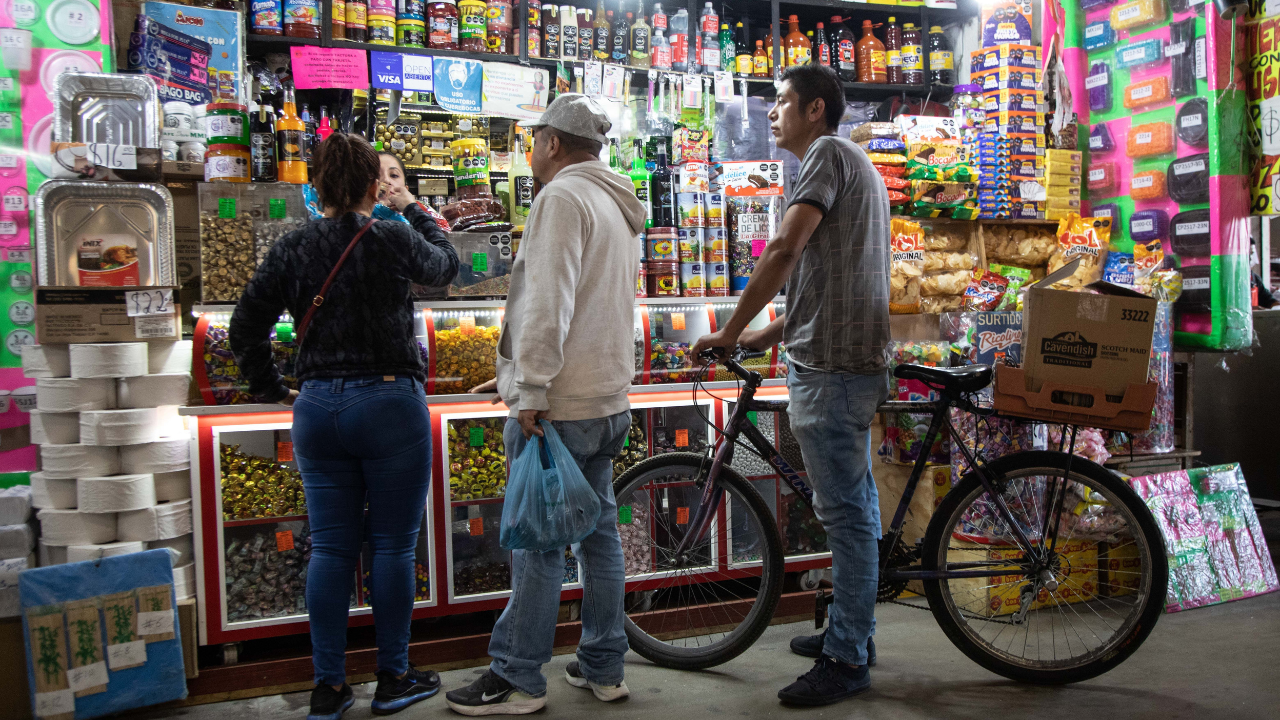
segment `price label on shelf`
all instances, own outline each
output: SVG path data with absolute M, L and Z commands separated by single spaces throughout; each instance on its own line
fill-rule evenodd
M 5 251 L 5 258 L 7 262 L 14 263 L 28 263 L 32 262 L 32 252 L 30 248 L 20 248 L 16 249 L 9 249 Z
M 459 324 L 460 328 L 465 330 L 472 331 L 476 328 L 475 317 L 470 315 L 460 317 Z
M 285 198 L 271 198 L 269 201 L 269 219 L 283 219 L 287 217 L 287 206 Z
M 482 517 L 469 518 L 469 531 L 471 536 L 480 536 L 484 534 L 484 522 Z
M 127 145 L 117 145 L 102 143 L 89 143 L 88 148 L 95 165 L 115 169 L 137 169 L 137 150 L 135 146 Z
M 127 291 L 125 295 L 128 317 L 140 317 L 160 315 L 170 315 L 174 313 L 173 296 L 173 291 L 170 287 L 150 290 Z
M 675 432 L 675 443 L 676 447 L 689 447 L 689 429 L 677 429 Z
M 294 460 L 293 447 L 292 442 L 283 442 L 276 442 L 277 450 L 277 462 L 290 462 Z
M 677 524 L 688 524 L 689 520 L 689 507 L 676 507 L 676 520 Z
M 236 215 L 236 198 L 218 198 L 218 217 L 221 219 L 233 219 Z
M 20 212 L 26 209 L 27 197 L 25 194 L 15 194 L 13 195 L 5 195 L 3 198 L 3 209 L 8 212 Z
M 618 524 L 623 525 L 628 525 L 632 523 L 632 505 L 623 505 L 618 507 Z
M 282 552 L 294 549 L 294 538 L 291 530 L 276 532 L 277 551 Z
M 685 314 L 682 312 L 673 312 L 671 315 L 671 326 L 672 330 L 686 330 L 686 323 Z
M 16 168 L 18 165 L 18 156 L 10 154 L 0 155 L 0 168 Z
M 486 272 L 488 269 L 488 255 L 484 252 L 473 252 L 471 260 L 471 268 L 473 272 Z
M 483 446 L 484 442 L 484 432 L 483 428 L 477 427 L 472 427 L 469 432 L 469 442 L 470 446 L 475 447 Z

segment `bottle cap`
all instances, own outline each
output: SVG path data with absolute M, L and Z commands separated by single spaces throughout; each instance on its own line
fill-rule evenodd
M 824 29 L 824 25 L 822 22 L 818 22 L 817 24 L 816 22 L 816 28 L 819 29 Z
M 728 30 L 729 28 L 728 24 L 723 22 L 720 26 L 721 31 L 722 30 Z
M 930 27 L 929 33 L 942 33 L 942 28 L 938 25 L 934 25 Z
M 896 17 L 892 16 L 890 16 L 888 20 L 888 22 L 892 24 L 896 22 Z
M 862 22 L 862 26 L 864 30 L 871 30 L 873 26 L 872 21 L 868 19 Z
M 798 22 L 798 16 L 793 14 L 788 16 L 788 22 Z

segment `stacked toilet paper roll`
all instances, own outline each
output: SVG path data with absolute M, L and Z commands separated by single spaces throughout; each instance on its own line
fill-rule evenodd
M 192 534 L 187 534 L 171 539 L 151 541 L 146 543 L 147 549 L 169 549 L 174 559 L 172 563 L 173 567 L 181 567 L 193 563 L 195 559 Z
M 193 529 L 191 507 L 191 499 L 158 504 L 148 508 L 118 514 L 116 538 L 123 541 L 152 541 L 172 539 L 191 533 Z
M 79 414 L 74 412 L 57 413 L 34 410 L 29 415 L 31 442 L 36 445 L 57 444 L 73 444 L 79 442 L 80 423 Z
M 171 439 L 150 443 L 126 446 L 120 449 L 122 471 L 128 473 L 165 473 L 186 470 L 190 467 L 190 441 L 186 439 Z
M 80 443 L 85 445 L 106 446 L 127 446 L 154 442 L 160 439 L 160 429 L 156 408 L 132 408 L 125 409 L 85 411 L 80 413 Z
M 43 567 L 67 563 L 67 546 L 50 544 L 42 538 L 39 542 L 37 554 L 39 567 Z
M 76 413 L 85 411 L 110 409 L 116 407 L 116 383 L 114 379 L 102 378 L 39 378 L 36 384 L 36 409 L 44 412 L 61 413 Z
M 120 464 L 119 451 L 117 447 L 76 444 L 44 445 L 40 448 L 42 468 L 45 477 L 59 479 L 75 479 L 79 477 L 92 477 L 112 475 L 118 473 Z
M 144 341 L 134 343 L 109 343 L 73 344 L 69 345 L 70 375 L 74 378 L 108 378 L 112 379 L 144 375 L 148 373 L 148 345 Z
M 187 402 L 192 376 L 188 373 L 165 373 L 118 379 L 117 393 L 118 406 L 122 408 L 153 408 L 163 406 L 178 406 Z
M 77 480 L 78 511 L 96 513 L 113 513 L 137 510 L 151 507 L 156 504 L 156 497 L 153 476 L 149 474 L 133 474 L 102 477 L 84 477 Z
M 0 525 L 8 525 L 25 523 L 29 520 L 32 510 L 32 492 L 29 485 L 18 485 L 0 491 Z
M 145 544 L 140 542 L 115 542 L 102 544 L 71 545 L 66 547 L 66 562 L 94 561 L 102 558 L 139 552 L 146 550 Z
M 103 544 L 117 540 L 117 515 L 113 513 L 90 513 L 77 510 L 53 509 L 41 509 L 37 515 L 41 525 L 41 539 L 43 543 L 57 546 Z
M 148 341 L 148 372 L 152 374 L 191 373 L 193 368 L 193 343 L 189 340 L 181 341 Z
M 33 507 L 39 509 L 75 509 L 78 503 L 77 488 L 77 481 L 73 479 L 49 478 L 44 471 L 30 474 Z
M 70 362 L 68 345 L 62 344 L 54 345 L 28 345 L 22 346 L 22 368 L 24 377 L 31 378 L 64 378 L 70 376 Z
M 174 570 L 174 586 L 176 598 L 182 600 L 190 598 L 194 596 L 196 592 L 195 575 L 195 567 L 193 563 L 182 567 L 176 567 Z

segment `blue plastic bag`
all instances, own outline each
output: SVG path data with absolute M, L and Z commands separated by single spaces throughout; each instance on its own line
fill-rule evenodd
M 540 423 L 545 437 L 532 436 L 518 458 L 511 464 L 504 501 L 500 534 L 500 546 L 507 550 L 552 551 L 580 542 L 595 529 L 600 513 L 600 500 L 551 424 L 543 419 Z

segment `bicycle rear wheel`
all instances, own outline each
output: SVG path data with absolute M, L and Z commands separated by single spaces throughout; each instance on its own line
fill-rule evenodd
M 709 531 L 680 559 L 673 552 L 687 533 L 704 492 L 694 484 L 705 457 L 690 453 L 667 453 L 636 464 L 614 482 L 628 578 L 626 631 L 631 648 L 657 665 L 684 670 L 703 669 L 724 663 L 746 650 L 768 626 L 782 591 L 783 555 L 775 518 L 757 491 L 737 473 L 725 466 L 717 481 L 724 493 Z
M 1168 571 L 1161 532 L 1141 499 L 1117 476 L 1090 461 L 1075 457 L 1064 486 L 1065 453 L 1041 451 L 1012 454 L 984 466 L 1000 497 L 991 496 L 972 471 L 942 500 L 928 527 L 923 548 L 922 568 L 1001 572 L 995 576 L 928 580 L 924 584 L 931 610 L 950 640 L 974 661 L 996 673 L 1025 683 L 1056 684 L 1085 680 L 1109 671 L 1133 653 L 1151 632 L 1165 605 Z M 1026 547 L 996 508 L 1002 501 L 1031 547 Z M 1056 492 L 1061 499 L 1058 513 L 1049 513 L 1047 504 Z M 1043 564 L 1031 560 L 1042 552 Z

